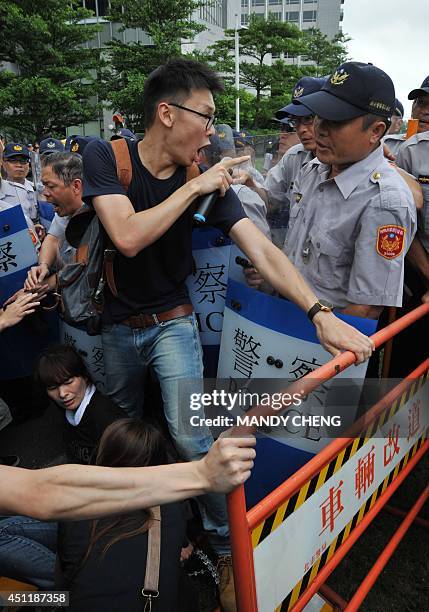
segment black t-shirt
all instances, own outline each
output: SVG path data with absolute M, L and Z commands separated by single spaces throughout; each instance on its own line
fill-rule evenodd
M 158 240 L 138 253 L 134 258 L 128 258 L 117 252 L 114 264 L 115 282 L 120 296 L 116 299 L 107 291 L 104 322 L 120 322 L 132 314 L 143 313 L 161 313 L 181 304 L 190 303 L 185 280 L 192 271 L 192 234 L 194 206 L 191 205 Z M 152 208 L 165 200 L 186 182 L 186 168 L 178 167 L 171 177 L 164 179 L 155 178 L 143 165 L 138 154 L 138 141 L 128 142 L 132 163 L 133 177 L 127 194 L 136 212 Z M 84 201 L 89 204 L 94 196 L 114 194 L 127 195 L 117 178 L 115 158 L 111 146 L 106 141 L 92 141 L 85 149 L 83 158 L 84 168 Z M 227 235 L 235 223 L 246 216 L 235 193 L 230 189 L 223 198 L 219 198 L 213 207 L 208 219 L 209 224 L 219 228 Z
M 56 588 L 70 591 L 70 612 L 142 612 L 145 601 L 141 594 L 145 573 L 147 553 L 147 532 L 120 540 L 111 546 L 103 557 L 102 552 L 106 544 L 121 531 L 118 527 L 101 537 L 94 546 L 85 564 L 81 563 L 87 551 L 91 532 L 92 521 L 59 523 L 58 539 Z M 161 506 L 161 547 L 159 585 L 159 597 L 152 600 L 152 612 L 175 612 L 178 607 L 179 562 L 181 549 L 185 535 L 185 523 L 183 509 L 179 502 Z M 144 524 L 139 512 L 123 516 L 127 523 L 127 532 Z M 107 519 L 103 519 L 98 522 L 101 530 L 106 523 Z
M 79 463 L 86 464 L 90 463 L 93 458 L 94 452 L 104 431 L 110 424 L 119 419 L 126 418 L 128 415 L 117 405 L 112 400 L 96 390 L 93 395 L 84 413 L 80 422 L 77 426 L 73 426 L 67 420 L 67 433 L 66 433 L 70 456 L 71 460 Z

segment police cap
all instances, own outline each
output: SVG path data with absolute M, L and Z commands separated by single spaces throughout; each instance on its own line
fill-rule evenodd
M 39 154 L 43 155 L 47 155 L 51 154 L 55 152 L 64 152 L 64 146 L 61 140 L 53 138 L 46 138 L 40 142 Z
M 24 157 L 29 160 L 31 159 L 31 155 L 28 147 L 20 143 L 13 142 L 6 145 L 3 154 L 3 158 L 7 160 L 8 159 L 14 157 Z
M 408 100 L 413 100 L 424 94 L 429 94 L 429 76 L 427 76 L 423 81 L 420 88 L 415 89 L 410 92 L 408 96 Z
M 324 119 L 334 121 L 341 121 L 350 120 L 366 114 L 373 114 L 388 118 L 392 116 L 395 105 L 395 94 L 393 82 L 385 72 L 373 65 L 360 62 L 346 62 L 339 67 L 326 81 L 320 91 L 301 97 L 297 102 L 304 105 L 315 114 Z
M 326 77 L 311 77 L 305 76 L 298 80 L 294 88 L 292 95 L 292 103 L 277 111 L 275 117 L 280 120 L 291 115 L 301 117 L 312 115 L 312 111 L 298 103 L 301 97 L 320 91 L 326 80 Z

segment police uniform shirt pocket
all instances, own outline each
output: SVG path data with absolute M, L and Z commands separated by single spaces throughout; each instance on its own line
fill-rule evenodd
M 309 233 L 309 241 L 304 247 L 302 255 L 304 259 L 307 255 L 309 259 L 309 276 L 313 276 L 314 284 L 329 289 L 341 288 L 347 280 L 350 267 L 351 257 L 344 245 L 321 229 L 313 226 Z

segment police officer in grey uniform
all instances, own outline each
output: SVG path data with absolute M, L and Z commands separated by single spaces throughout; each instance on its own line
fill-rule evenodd
M 413 117 L 419 120 L 418 130 L 417 134 L 408 139 L 401 147 L 396 160 L 397 165 L 415 176 L 422 189 L 424 202 L 423 207 L 419 212 L 418 219 L 418 229 L 417 236 L 410 250 L 409 259 L 422 276 L 429 289 L 429 76 L 424 79 L 420 88 L 414 89 L 409 93 L 408 98 L 413 101 L 412 112 Z
M 388 75 L 373 65 L 356 62 L 349 62 L 340 66 L 329 78 L 320 91 L 301 98 L 299 102 L 315 114 L 316 146 L 317 159 L 306 164 L 295 181 L 292 196 L 289 227 L 284 250 L 320 298 L 320 309 L 329 308 L 333 305 L 348 314 L 377 318 L 384 306 L 399 306 L 402 302 L 404 256 L 416 231 L 416 211 L 410 190 L 398 174 L 385 160 L 380 142 L 389 123 L 395 99 L 393 83 Z
M 391 126 L 383 139 L 383 144 L 385 144 L 393 155 L 396 155 L 400 147 L 405 140 L 405 133 L 399 133 L 403 123 L 404 109 L 402 103 L 397 99 L 395 99 L 395 105 L 393 114 L 391 118 Z
M 300 97 L 320 90 L 325 81 L 325 78 L 303 77 L 295 84 L 291 103 L 276 113 L 276 118 L 282 121 L 287 121 L 295 127 L 297 135 L 301 142 L 289 148 L 282 158 L 268 173 L 265 179 L 264 186 L 267 194 L 269 209 L 269 217 L 274 243 L 281 248 L 283 244 L 289 217 L 290 197 L 295 178 L 303 165 L 314 158 L 315 142 L 313 124 L 314 116 L 310 110 L 296 102 Z

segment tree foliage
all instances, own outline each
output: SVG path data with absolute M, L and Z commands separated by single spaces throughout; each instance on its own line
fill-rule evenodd
M 93 71 L 99 64 L 98 51 L 84 47 L 85 43 L 94 37 L 98 29 L 96 25 L 85 24 L 81 21 L 93 14 L 74 1 L 52 0 L 0 0 L 0 62 L 6 62 L 0 72 L 0 122 L 4 131 L 14 138 L 40 139 L 46 133 L 62 135 L 66 126 L 89 121 L 94 115 L 93 95 L 97 92 L 97 79 Z
M 295 25 L 277 21 L 270 15 L 266 21 L 262 15 L 250 15 L 247 29 L 240 30 L 239 37 L 240 69 L 240 84 L 255 90 L 255 110 L 254 123 L 257 128 L 261 122 L 262 100 L 264 94 L 270 93 L 271 89 L 279 86 L 279 82 L 286 83 L 294 82 L 297 72 L 296 67 L 283 61 L 267 62 L 272 55 L 287 54 L 291 57 L 299 55 L 302 49 L 302 33 Z M 220 70 L 231 80 L 234 72 L 234 66 L 235 30 L 225 30 L 226 39 L 219 41 L 210 47 L 216 67 Z
M 304 60 L 314 62 L 315 76 L 323 76 L 331 73 L 341 64 L 347 60 L 348 54 L 345 44 L 352 39 L 342 33 L 338 34 L 331 40 L 317 28 L 310 28 L 304 32 L 304 51 L 302 55 Z
M 145 41 L 125 43 L 117 38 L 109 44 L 106 52 L 109 59 L 109 70 L 104 73 L 105 99 L 115 108 L 123 110 L 135 130 L 142 129 L 143 118 L 142 97 L 145 78 L 152 70 L 172 57 L 181 56 L 181 42 L 185 39 L 192 40 L 196 34 L 205 29 L 202 25 L 190 19 L 190 14 L 202 4 L 195 0 L 112 0 L 109 20 L 123 23 L 120 31 L 130 28 L 138 28 L 143 30 L 150 39 Z

